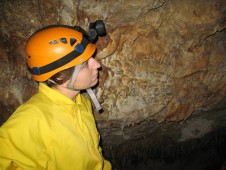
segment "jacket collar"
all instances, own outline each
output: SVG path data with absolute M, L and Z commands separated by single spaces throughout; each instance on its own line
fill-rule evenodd
M 72 100 L 64 95 L 58 91 L 54 89 L 49 87 L 45 84 L 43 83 L 39 83 L 39 92 L 42 93 L 54 103 L 57 104 L 74 105 L 76 100 L 77 105 L 78 104 L 81 103 L 81 94 L 79 93 L 76 97 L 75 101 Z

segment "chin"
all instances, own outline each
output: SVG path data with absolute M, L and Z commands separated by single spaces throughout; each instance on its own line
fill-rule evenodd
M 97 85 L 98 81 L 97 79 L 96 81 L 92 83 L 92 87 L 96 85 Z

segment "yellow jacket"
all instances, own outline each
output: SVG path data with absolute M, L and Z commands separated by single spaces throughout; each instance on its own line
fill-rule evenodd
M 39 92 L 28 101 L 17 109 L 5 124 L 0 129 L 0 170 L 10 169 L 27 170 L 111 170 L 111 164 L 103 158 L 99 144 L 99 134 L 97 130 L 94 118 L 92 114 L 90 101 L 85 97 L 80 94 L 77 95 L 75 102 L 71 100 L 57 91 L 41 83 L 39 85 Z

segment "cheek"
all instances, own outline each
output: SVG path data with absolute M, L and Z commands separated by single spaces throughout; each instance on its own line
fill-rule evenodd
M 76 80 L 77 83 L 75 84 L 79 84 L 77 85 L 82 84 L 87 84 L 91 81 L 92 77 L 91 78 L 91 73 L 87 70 L 88 71 L 83 71 L 79 73 L 78 78 L 77 76 Z
M 80 82 L 82 82 L 89 79 L 89 74 L 85 72 L 83 72 L 77 76 L 76 80 Z

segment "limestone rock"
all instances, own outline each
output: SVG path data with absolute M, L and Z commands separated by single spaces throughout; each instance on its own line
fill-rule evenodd
M 225 99 L 226 93 L 226 30 L 226 22 L 225 18 L 226 2 L 219 0 L 193 0 L 189 1 L 183 0 L 171 0 L 167 1 L 159 0 L 140 1 L 128 0 L 115 1 L 111 0 L 103 1 L 44 0 L 35 0 L 31 1 L 23 0 L 15 1 L 0 1 L 0 36 L 1 40 L 0 47 L 0 69 L 1 73 L 0 78 L 0 106 L 1 124 L 15 110 L 18 105 L 26 101 L 37 89 L 37 84 L 32 81 L 26 69 L 24 49 L 26 40 L 34 31 L 43 26 L 51 24 L 59 24 L 78 25 L 87 28 L 89 23 L 102 18 L 106 24 L 108 35 L 99 39 L 97 43 L 98 50 L 97 57 L 102 65 L 102 69 L 100 83 L 96 90 L 97 95 L 105 110 L 102 114 L 95 113 L 98 125 L 105 141 L 115 136 L 124 138 L 117 141 L 108 141 L 112 145 L 116 145 L 133 137 L 134 133 L 123 134 L 124 128 L 148 121 L 154 121 L 158 123 L 172 121 L 179 122 L 185 120 L 190 116 L 213 109 L 218 103 Z

